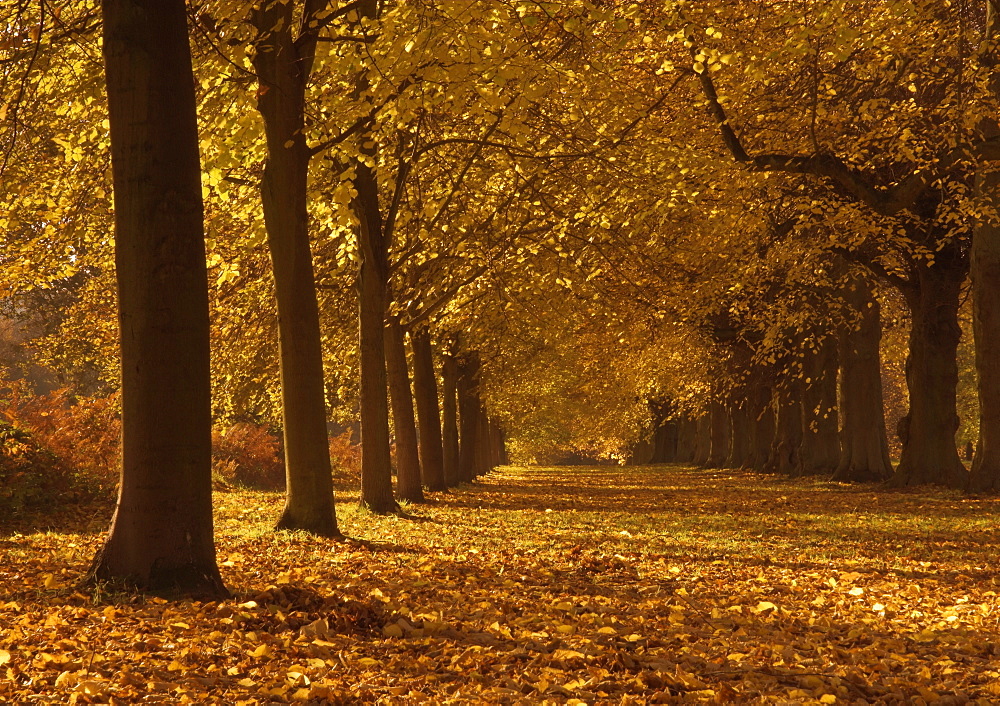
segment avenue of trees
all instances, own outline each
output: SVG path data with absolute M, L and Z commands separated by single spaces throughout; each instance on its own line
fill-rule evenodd
M 858 0 L 728 3 L 471 0 L 87 1 L 67 4 L 17 3 L 0 24 L 0 294 L 14 317 L 44 317 L 54 324 L 31 342 L 35 356 L 83 397 L 121 393 L 121 480 L 116 515 L 91 576 L 151 590 L 223 595 L 212 540 L 211 427 L 244 420 L 281 430 L 287 503 L 275 526 L 338 537 L 328 437 L 334 429 L 359 428 L 361 505 L 388 514 L 510 462 L 580 457 L 680 463 L 905 486 L 930 483 L 977 492 L 1000 491 L 1000 86 L 993 0 Z M 887 426 L 887 383 L 899 369 L 907 394 L 898 422 Z M 970 469 L 959 454 L 966 441 L 976 445 Z

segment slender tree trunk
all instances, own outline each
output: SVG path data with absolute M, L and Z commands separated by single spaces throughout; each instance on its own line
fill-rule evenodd
M 471 481 L 477 476 L 477 444 L 478 440 L 480 403 L 476 391 L 479 369 L 478 354 L 468 353 L 459 358 L 458 369 L 458 402 L 460 422 L 459 476 L 462 481 Z
M 730 440 L 731 434 L 729 413 L 724 404 L 720 402 L 712 402 L 711 409 L 710 451 L 707 465 L 711 468 L 720 468 L 724 467 L 729 456 L 730 450 Z
M 384 342 L 384 322 L 388 293 L 388 256 L 378 198 L 376 175 L 370 166 L 358 161 L 355 165 L 355 187 L 358 193 L 353 204 L 360 223 L 357 230 L 361 264 L 358 277 L 359 303 L 360 396 L 362 439 L 361 506 L 377 513 L 392 513 L 399 509 L 393 497 L 386 362 Z
M 710 411 L 707 411 L 696 419 L 694 454 L 692 461 L 697 467 L 705 467 L 708 463 L 711 452 L 711 441 L 712 419 Z
M 459 368 L 457 358 L 451 354 L 445 354 L 442 361 L 442 425 L 443 447 L 443 466 L 445 482 L 448 487 L 456 487 L 462 480 L 460 465 L 460 444 L 458 418 L 458 392 Z
M 695 451 L 696 421 L 686 414 L 678 418 L 678 431 L 676 461 L 680 463 L 690 463 L 694 460 Z
M 748 465 L 751 455 L 751 435 L 752 423 L 749 403 L 745 400 L 738 402 L 734 401 L 728 409 L 730 418 L 731 439 L 729 455 L 726 460 L 724 467 L 728 468 L 739 469 Z
M 832 335 L 827 335 L 816 343 L 816 348 L 807 352 L 804 362 L 805 379 L 802 388 L 803 437 L 801 450 L 799 474 L 804 475 L 832 474 L 838 468 L 841 452 L 837 403 L 837 375 L 839 369 L 837 339 Z
M 406 356 L 405 335 L 397 316 L 389 316 L 384 330 L 385 342 L 386 364 L 396 441 L 397 498 L 416 503 L 424 502 L 421 480 L 421 472 L 415 418 Z
M 784 389 L 776 391 L 775 420 L 775 434 L 765 472 L 789 476 L 794 475 L 801 462 L 800 458 L 803 433 L 802 422 L 802 408 L 799 380 L 786 380 Z
M 122 452 L 119 497 L 108 537 L 90 567 L 88 580 L 115 582 L 153 593 L 218 598 L 228 595 L 217 568 L 213 536 L 211 469 L 211 420 L 208 297 L 194 85 L 188 41 L 185 5 L 182 1 L 103 0 L 103 24 L 115 202 L 116 272 L 118 282 L 122 369 Z
M 413 356 L 413 384 L 419 432 L 419 455 L 424 484 L 429 490 L 438 491 L 446 488 L 444 473 L 442 429 L 438 406 L 438 394 L 430 333 L 425 328 L 410 333 L 411 348 Z
M 971 248 L 971 268 L 976 365 L 978 375 L 979 423 L 979 436 L 970 474 L 969 489 L 975 492 L 1000 492 L 1000 161 L 983 159 L 977 167 L 976 182 L 977 210 L 979 217 L 976 223 Z M 1000 72 L 997 65 L 997 34 L 999 17 L 993 1 L 987 0 L 987 30 L 985 39 L 989 45 L 983 62 L 991 72 L 988 86 L 994 100 L 1000 98 Z M 996 138 L 1000 133 L 997 121 L 991 118 L 978 127 L 983 139 Z
M 870 286 L 863 277 L 854 274 L 843 291 L 844 298 L 858 316 L 857 324 L 847 326 L 840 335 L 840 382 L 841 454 L 833 479 L 842 482 L 879 482 L 889 478 L 893 471 L 889 455 L 884 412 L 881 371 L 880 344 L 882 333 L 879 301 L 873 297 Z
M 492 470 L 492 457 L 490 449 L 491 439 L 491 433 L 489 419 L 482 402 L 477 393 L 478 408 L 477 415 L 477 429 L 474 466 L 475 477 L 486 475 Z
M 958 247 L 953 245 L 938 253 L 938 259 L 932 267 L 921 266 L 917 269 L 918 285 L 906 292 L 912 318 L 907 365 L 907 382 L 911 406 L 903 424 L 903 447 L 900 462 L 889 484 L 896 487 L 933 483 L 955 488 L 965 488 L 968 482 L 968 474 L 960 459 L 955 443 L 955 434 L 959 425 L 956 402 L 956 391 L 958 379 L 957 350 L 961 335 L 958 317 L 962 285 L 965 278 L 964 256 L 951 252 Z
M 263 211 L 275 284 L 278 317 L 280 370 L 286 480 L 286 503 L 277 528 L 299 529 L 325 536 L 339 536 L 335 515 L 327 423 L 320 325 L 308 228 L 307 176 L 310 154 L 304 135 L 305 92 L 315 49 L 315 36 L 303 42 L 292 37 L 294 4 L 268 0 L 254 14 L 254 23 L 261 34 L 254 51 L 254 67 L 263 88 L 258 93 L 258 109 L 263 117 L 268 151 L 261 188 Z

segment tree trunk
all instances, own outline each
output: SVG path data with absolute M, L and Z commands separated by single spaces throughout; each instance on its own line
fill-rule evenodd
M 692 461 L 697 467 L 705 467 L 708 463 L 711 452 L 711 439 L 712 421 L 710 412 L 707 411 L 696 419 L 694 453 Z
M 976 492 L 1000 492 L 1000 162 L 983 159 L 977 167 L 976 182 L 977 211 L 980 215 L 976 223 L 971 248 L 971 268 L 976 365 L 978 377 L 979 421 L 979 436 L 969 479 L 969 490 Z M 1000 72 L 997 65 L 997 23 L 1000 18 L 992 1 L 987 3 L 987 30 L 985 38 L 988 43 L 985 64 L 990 68 L 989 89 L 994 99 L 1000 96 Z M 990 119 L 981 124 L 978 131 L 982 138 L 996 138 L 1000 131 L 996 120 Z
M 695 455 L 695 443 L 696 429 L 697 425 L 694 419 L 685 414 L 678 419 L 678 429 L 676 461 L 680 463 L 691 463 Z
M 458 367 L 458 402 L 460 423 L 459 478 L 463 481 L 472 481 L 477 474 L 477 440 L 480 422 L 480 402 L 476 391 L 479 369 L 478 354 L 468 353 L 459 358 Z
M 661 420 L 654 433 L 653 444 L 654 448 L 651 463 L 658 464 L 672 463 L 677 459 L 678 436 L 679 431 L 677 421 L 670 419 Z
M 707 465 L 711 468 L 724 468 L 730 452 L 730 438 L 731 434 L 729 413 L 724 404 L 720 402 L 712 402 L 711 409 L 710 451 Z
M 775 432 L 770 455 L 764 470 L 769 473 L 791 476 L 795 474 L 801 463 L 800 457 L 803 433 L 802 420 L 802 409 L 800 389 L 800 380 L 786 380 L 784 388 L 776 391 L 775 420 Z
M 443 468 L 446 487 L 456 487 L 462 480 L 460 470 L 460 445 L 458 419 L 458 386 L 459 372 L 458 359 L 453 355 L 447 354 L 442 357 L 442 426 L 443 448 Z
M 292 37 L 293 4 L 270 0 L 254 13 L 255 25 L 261 34 L 252 60 L 261 84 L 268 89 L 259 91 L 257 107 L 264 121 L 268 155 L 261 184 L 262 205 L 275 284 L 278 318 L 280 371 L 286 479 L 286 502 L 277 528 L 299 529 L 325 536 L 339 536 L 335 514 L 328 434 L 320 325 L 308 228 L 307 176 L 310 154 L 304 135 L 305 92 L 315 49 L 315 39 L 304 43 Z
M 956 391 L 958 379 L 957 350 L 961 335 L 958 318 L 961 290 L 965 275 L 964 256 L 953 252 L 959 246 L 951 245 L 939 252 L 933 267 L 921 266 L 917 268 L 917 286 L 905 291 L 912 319 L 906 370 L 910 407 L 901 427 L 903 444 L 900 462 L 889 484 L 896 487 L 933 483 L 955 488 L 965 488 L 968 482 L 968 474 L 960 459 L 955 443 L 955 434 L 959 425 L 956 402 Z
M 772 389 L 762 384 L 754 385 L 751 400 L 753 405 L 751 409 L 751 444 L 749 466 L 755 471 L 764 472 L 767 468 L 776 431 L 775 405 Z
M 862 276 L 854 275 L 842 293 L 845 299 L 858 316 L 857 323 L 846 327 L 841 333 L 839 342 L 840 380 L 841 455 L 833 479 L 842 482 L 879 482 L 889 478 L 893 471 L 889 455 L 884 414 L 881 371 L 880 344 L 882 334 L 879 301 L 873 297 L 870 286 Z
M 410 333 L 411 348 L 413 356 L 413 384 L 419 433 L 419 457 L 424 484 L 429 490 L 438 491 L 446 488 L 444 473 L 442 429 L 438 406 L 438 395 L 433 356 L 433 351 L 430 334 L 425 328 Z
M 475 461 L 474 465 L 475 469 L 475 477 L 486 475 L 492 470 L 492 457 L 490 449 L 491 441 L 491 432 L 489 419 L 482 402 L 477 393 L 478 411 L 477 410 L 478 421 L 475 451 Z
M 116 271 L 118 284 L 122 366 L 122 439 L 121 478 L 118 500 L 108 537 L 89 568 L 88 581 L 110 581 L 152 593 L 213 599 L 228 596 L 217 567 L 213 535 L 211 468 L 211 420 L 208 297 L 195 97 L 184 2 L 174 0 L 151 3 L 132 0 L 105 0 L 103 4 L 104 57 L 106 66 L 115 203 Z
M 803 363 L 805 378 L 802 388 L 803 436 L 800 459 L 801 465 L 797 472 L 801 475 L 821 475 L 834 473 L 838 467 L 841 454 L 837 402 L 838 349 L 836 336 L 829 334 L 816 343 L 816 348 L 807 351 Z
M 751 455 L 751 432 L 752 424 L 750 408 L 748 402 L 744 400 L 740 403 L 735 402 L 728 408 L 730 419 L 731 438 L 729 454 L 723 467 L 735 469 L 741 469 L 748 465 Z
M 396 441 L 397 498 L 416 503 L 424 502 L 421 480 L 421 471 L 412 396 L 406 356 L 405 335 L 397 316 L 389 316 L 384 330 L 385 342 L 386 364 Z
M 361 505 L 374 513 L 395 513 L 399 508 L 393 496 L 390 441 L 388 415 L 386 362 L 384 346 L 384 322 L 388 292 L 388 258 L 379 203 L 376 176 L 371 167 L 359 161 L 355 163 L 355 187 L 358 193 L 353 206 L 360 222 L 357 229 L 360 259 L 358 279 L 359 288 L 360 397 L 362 440 Z

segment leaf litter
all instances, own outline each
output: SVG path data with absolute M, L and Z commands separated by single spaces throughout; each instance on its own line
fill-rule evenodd
M 300 533 L 272 532 L 265 518 L 278 517 L 283 498 L 277 493 L 237 490 L 215 495 L 220 569 L 235 598 L 218 602 L 169 602 L 158 598 L 80 590 L 74 587 L 101 539 L 108 516 L 74 509 L 44 518 L 49 532 L 23 526 L 0 533 L 0 701 L 18 703 L 494 703 L 503 704 L 802 703 L 990 704 L 1000 702 L 1000 577 L 994 563 L 999 502 L 938 491 L 893 492 L 807 480 L 790 481 L 736 471 L 715 473 L 665 467 L 504 468 L 458 491 L 430 495 L 430 504 L 408 507 L 408 517 L 380 517 L 358 510 L 355 488 L 338 496 L 339 521 L 349 541 L 331 542 Z

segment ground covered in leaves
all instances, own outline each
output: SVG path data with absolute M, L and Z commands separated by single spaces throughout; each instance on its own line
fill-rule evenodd
M 738 472 L 705 472 L 676 467 L 580 468 L 502 468 L 473 486 L 432 496 L 430 504 L 409 507 L 410 518 L 373 516 L 357 510 L 356 495 L 342 493 L 338 510 L 342 530 L 354 540 L 340 543 L 269 529 L 283 502 L 279 494 L 247 491 L 220 492 L 216 497 L 219 558 L 234 600 L 205 603 L 82 592 L 73 587 L 93 553 L 109 518 L 90 509 L 64 509 L 40 522 L 0 527 L 0 700 L 4 703 L 539 703 L 999 703 L 1000 697 L 999 502 L 934 491 L 897 492 L 808 481 L 791 482 Z

